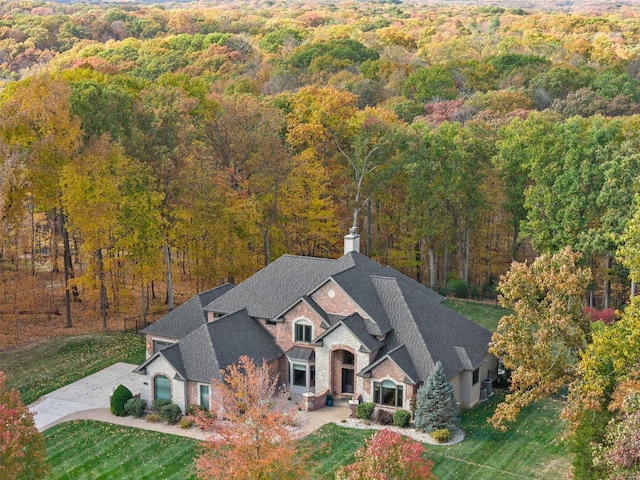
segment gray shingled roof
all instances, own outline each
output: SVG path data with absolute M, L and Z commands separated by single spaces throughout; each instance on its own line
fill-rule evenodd
M 381 364 L 384 360 L 389 359 L 395 363 L 405 374 L 404 382 L 411 384 L 419 384 L 420 378 L 410 354 L 405 345 L 400 345 L 386 352 L 382 355 L 379 355 L 377 359 L 359 372 L 358 376 L 369 376 L 369 372 L 374 369 L 377 365 Z
M 373 336 L 369 334 L 364 320 L 357 312 L 347 317 L 343 318 L 337 323 L 317 337 L 314 343 L 321 344 L 323 338 L 335 330 L 343 326 L 349 330 L 362 344 L 365 352 L 372 352 L 380 349 L 385 344 L 378 340 Z
M 428 296 L 422 295 L 423 286 L 413 281 L 404 281 L 400 278 L 376 278 L 374 281 L 382 302 L 391 320 L 393 331 L 387 338 L 388 349 L 405 344 L 421 380 L 425 381 L 437 360 L 441 361 L 446 378 L 452 378 L 466 368 L 461 360 L 456 347 L 463 347 L 469 358 L 473 358 L 474 365 L 482 362 L 482 356 L 487 353 L 492 333 L 438 302 L 433 302 Z
M 255 320 L 247 315 L 246 309 L 223 317 L 200 327 L 173 345 L 162 350 L 149 359 L 136 370 L 141 371 L 158 356 L 162 356 L 187 380 L 202 382 L 208 382 L 213 378 L 220 378 L 220 371 L 237 362 L 241 355 L 247 355 L 259 364 L 264 360 L 270 361 L 283 354 L 282 350 L 276 345 L 272 336 Z
M 178 339 L 180 339 L 184 337 L 206 323 L 206 313 L 202 308 L 231 290 L 234 286 L 228 283 L 203 292 L 197 295 L 142 330 L 142 333 L 151 334 Z
M 241 283 L 228 293 L 218 298 L 205 307 L 206 310 L 222 313 L 230 313 L 246 308 L 250 316 L 255 318 L 274 319 L 303 296 L 309 294 L 333 274 L 351 266 L 351 261 L 346 256 L 336 260 L 307 257 L 284 255 Z

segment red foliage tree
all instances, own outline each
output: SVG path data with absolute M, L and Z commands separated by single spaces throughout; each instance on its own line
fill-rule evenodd
M 36 428 L 33 419 L 33 415 L 22 402 L 16 389 L 8 390 L 5 385 L 6 375 L 0 371 L 0 478 L 4 480 L 31 479 L 44 478 L 48 470 L 43 437 Z
M 368 440 L 366 445 L 355 453 L 356 463 L 340 468 L 336 473 L 336 480 L 437 480 L 431 470 L 433 465 L 431 461 L 421 456 L 424 450 L 423 445 L 411 439 L 403 438 L 400 434 L 387 429 L 383 429 L 375 434 L 372 438 Z
M 296 421 L 296 408 L 288 399 L 288 391 L 278 388 L 278 379 L 271 376 L 266 362 L 259 366 L 246 356 L 241 356 L 237 365 L 232 365 L 222 372 L 222 380 L 213 379 L 212 411 L 200 414 L 197 419 L 198 426 L 213 433 L 204 448 L 204 453 L 195 460 L 199 478 L 208 479 L 253 480 L 300 479 L 307 477 L 302 467 L 301 456 L 297 450 L 291 427 Z

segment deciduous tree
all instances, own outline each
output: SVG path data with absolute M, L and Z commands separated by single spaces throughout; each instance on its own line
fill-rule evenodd
M 204 479 L 217 479 L 221 478 L 242 480 L 293 479 L 307 478 L 301 463 L 302 457 L 296 448 L 291 428 L 296 420 L 296 409 L 288 399 L 288 391 L 279 388 L 279 379 L 271 375 L 268 366 L 265 362 L 258 366 L 249 357 L 241 356 L 239 361 L 221 372 L 221 379 L 214 378 L 211 404 L 213 408 L 210 414 L 201 414 L 197 421 L 198 425 L 213 434 L 205 445 L 205 451 L 196 461 L 198 476 Z
M 355 453 L 356 460 L 353 464 L 342 467 L 336 472 L 335 480 L 437 480 L 432 471 L 433 462 L 421 456 L 424 450 L 423 445 L 388 429 L 383 429 L 375 434 L 366 444 Z
M 5 386 L 6 378 L 4 373 L 0 371 L 0 478 L 8 480 L 31 479 L 37 479 L 44 478 L 48 471 L 44 441 L 42 436 L 35 426 L 32 414 L 22 402 L 18 390 L 10 390 Z
M 521 408 L 556 391 L 574 380 L 581 352 L 586 348 L 590 333 L 589 320 L 582 316 L 583 296 L 591 277 L 590 269 L 578 266 L 579 255 L 568 247 L 553 255 L 546 254 L 539 257 L 531 264 L 513 262 L 510 271 L 501 278 L 499 288 L 501 306 L 514 310 L 514 314 L 503 316 L 491 340 L 490 351 L 495 355 L 502 358 L 505 366 L 512 370 L 511 391 L 499 405 L 490 421 L 496 427 L 506 430 L 505 423 L 514 420 Z

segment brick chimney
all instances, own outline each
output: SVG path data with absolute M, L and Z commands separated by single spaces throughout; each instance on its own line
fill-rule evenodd
M 352 251 L 360 252 L 360 238 L 356 231 L 357 231 L 356 227 L 351 227 L 349 234 L 344 236 L 344 255 Z

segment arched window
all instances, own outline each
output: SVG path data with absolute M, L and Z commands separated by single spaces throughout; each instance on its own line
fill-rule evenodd
M 385 380 L 381 382 L 374 382 L 374 403 L 396 407 L 403 407 L 403 385 L 396 385 L 392 380 Z
M 307 320 L 297 320 L 294 325 L 294 342 L 301 342 L 310 343 L 312 340 L 312 324 Z
M 171 401 L 171 386 L 170 381 L 165 375 L 159 375 L 154 378 L 154 400 L 164 400 Z

